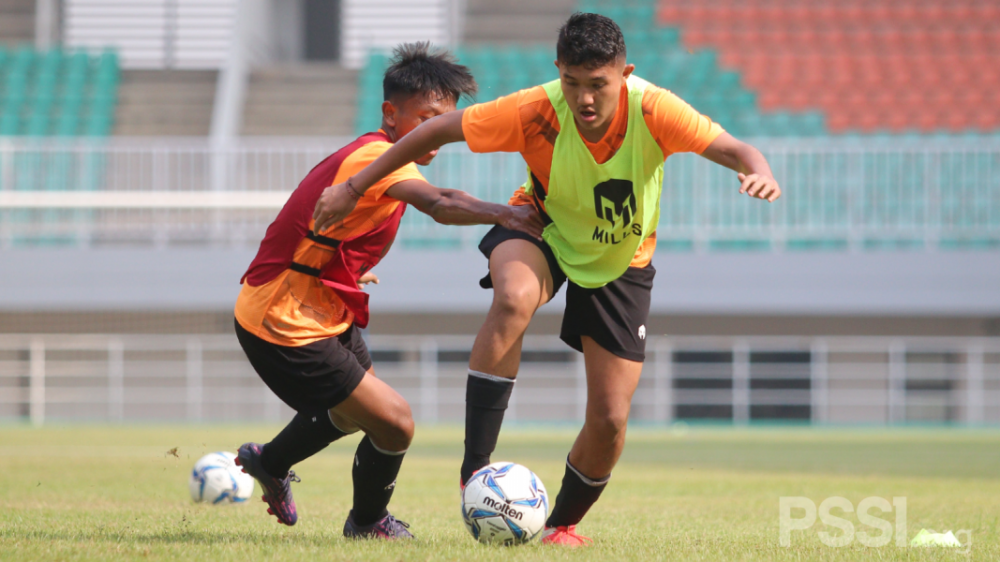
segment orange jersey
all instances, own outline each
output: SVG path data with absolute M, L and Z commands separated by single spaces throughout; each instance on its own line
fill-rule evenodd
M 339 335 L 349 328 L 356 318 L 341 297 L 318 277 L 285 268 L 273 278 L 257 286 L 253 286 L 248 275 L 237 300 L 234 314 L 241 326 L 251 333 L 274 344 L 296 347 Z M 329 245 L 304 238 L 295 249 L 293 261 L 309 268 L 322 269 L 338 250 L 331 244 L 362 235 L 373 230 L 396 213 L 401 202 L 384 194 L 390 187 L 406 180 L 426 180 L 412 163 L 396 171 L 371 187 L 358 202 L 353 212 L 343 221 L 320 233 L 323 238 L 332 239 Z M 344 159 L 330 185 L 341 183 L 364 168 L 392 146 L 390 142 L 376 141 L 362 145 Z M 307 228 L 312 229 L 313 223 L 310 217 Z M 311 206 L 307 216 L 313 216 Z
M 541 85 L 485 103 L 473 105 L 464 111 L 462 125 L 467 144 L 472 152 L 519 152 L 544 189 L 548 189 L 554 145 L 560 128 L 555 110 Z M 656 87 L 649 87 L 643 95 L 642 110 L 645 123 L 665 156 L 681 152 L 701 153 L 724 131 L 720 126 L 698 112 L 670 91 Z M 628 103 L 627 86 L 623 83 L 618 108 L 606 134 L 599 142 L 592 143 L 581 137 L 598 164 L 606 163 L 621 146 L 626 134 L 628 119 Z M 656 242 L 655 231 L 639 247 L 631 265 L 635 267 L 645 267 L 651 261 Z M 531 204 L 532 200 L 520 187 L 512 197 L 509 204 Z

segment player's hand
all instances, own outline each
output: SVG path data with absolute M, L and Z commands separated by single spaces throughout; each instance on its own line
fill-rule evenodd
M 540 240 L 545 225 L 540 215 L 532 205 L 506 205 L 507 212 L 504 213 L 498 224 L 506 228 L 523 232 L 535 238 Z
M 739 172 L 738 178 L 741 183 L 740 194 L 746 194 L 752 197 L 766 200 L 772 202 L 779 198 L 781 194 L 781 190 L 775 179 L 767 176 L 756 174 L 747 175 Z
M 357 285 L 359 290 L 363 290 L 365 285 L 372 283 L 379 284 L 379 278 L 373 273 L 369 271 L 362 275 L 358 280 Z
M 358 201 L 349 191 L 346 183 L 339 183 L 326 188 L 318 199 L 313 213 L 314 225 L 314 233 L 318 234 L 333 225 L 344 220 L 354 209 Z

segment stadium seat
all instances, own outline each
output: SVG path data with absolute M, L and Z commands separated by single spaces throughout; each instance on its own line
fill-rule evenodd
M 31 136 L 74 136 L 81 135 L 104 136 L 110 134 L 117 97 L 118 77 L 118 59 L 114 52 L 106 52 L 94 57 L 82 52 L 68 53 L 57 49 L 41 52 L 22 46 L 12 53 L 5 50 L 0 51 L 0 117 L 0 136 L 26 135 Z M 80 129 L 85 120 L 89 123 L 87 127 Z

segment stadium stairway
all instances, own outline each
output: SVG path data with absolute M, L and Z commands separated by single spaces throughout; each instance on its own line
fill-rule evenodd
M 330 64 L 313 63 L 309 64 L 287 65 L 256 69 L 252 72 L 245 106 L 242 135 L 329 136 L 346 136 L 352 133 L 354 125 L 354 116 L 357 106 L 357 71 Z M 381 100 L 381 91 L 377 99 Z
M 14 46 L 33 42 L 35 29 L 35 0 L 0 0 L 0 45 Z
M 217 71 L 193 70 L 123 70 L 115 123 L 114 135 L 126 136 L 208 136 L 210 129 L 217 79 Z

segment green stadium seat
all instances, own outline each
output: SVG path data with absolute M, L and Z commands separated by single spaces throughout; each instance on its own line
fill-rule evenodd
M 11 52 L 0 50 L 0 135 L 59 136 L 73 136 L 80 133 L 78 126 L 82 116 L 94 113 L 100 116 L 99 126 L 92 127 L 92 131 L 109 131 L 117 97 L 118 77 L 118 57 L 113 51 L 107 51 L 94 58 L 81 51 L 69 53 L 59 49 L 37 52 L 25 46 Z
M 715 78 L 712 87 L 718 91 L 719 95 L 725 95 L 728 93 L 737 91 L 740 87 L 740 77 L 738 73 L 731 71 L 722 71 L 715 75 Z
M 650 48 L 657 53 L 662 53 L 679 48 L 680 40 L 680 30 L 674 27 L 665 27 L 654 30 L 651 35 L 651 43 Z
M 798 116 L 798 134 L 804 136 L 819 136 L 826 133 L 825 119 L 822 113 L 813 111 L 814 112 L 806 112 Z

